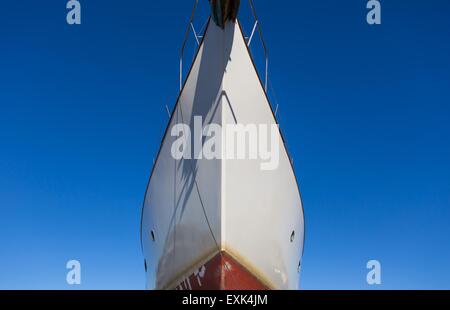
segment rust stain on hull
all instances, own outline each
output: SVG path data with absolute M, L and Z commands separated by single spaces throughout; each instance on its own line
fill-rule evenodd
M 268 290 L 269 288 L 265 285 L 248 270 L 237 261 L 225 252 L 220 252 L 191 275 L 180 282 L 174 289 L 179 290 Z

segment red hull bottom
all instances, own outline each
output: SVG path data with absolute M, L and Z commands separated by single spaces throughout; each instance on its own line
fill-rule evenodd
M 182 281 L 175 289 L 178 290 L 268 290 L 268 288 L 249 271 L 225 252 L 221 252 L 214 257 L 204 265 L 200 267 L 198 271 Z

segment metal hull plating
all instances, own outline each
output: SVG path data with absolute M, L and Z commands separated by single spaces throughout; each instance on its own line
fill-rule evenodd
M 171 129 L 177 124 L 186 124 L 194 131 L 194 117 L 201 116 L 205 125 L 218 124 L 224 128 L 227 124 L 258 125 L 272 125 L 277 123 L 267 97 L 252 60 L 239 24 L 228 22 L 224 30 L 210 22 L 174 110 L 149 182 L 142 214 L 142 244 L 147 270 L 147 288 L 152 289 L 297 289 L 299 284 L 299 272 L 304 239 L 304 223 L 302 203 L 292 165 L 280 133 L 278 168 L 267 172 L 261 169 L 262 160 L 252 159 L 229 160 L 225 159 L 207 159 L 175 160 L 170 152 L 176 138 L 171 136 Z M 222 142 L 222 151 L 226 151 L 227 145 Z M 204 283 L 203 287 L 194 283 Z

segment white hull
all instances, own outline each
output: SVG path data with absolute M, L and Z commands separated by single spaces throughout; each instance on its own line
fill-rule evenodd
M 302 203 L 292 165 L 282 139 L 279 146 L 279 168 L 272 171 L 261 171 L 261 160 L 175 160 L 171 154 L 171 147 L 176 138 L 170 135 L 173 126 L 180 123 L 189 124 L 194 133 L 194 116 L 201 116 L 205 124 L 220 124 L 224 128 L 229 124 L 276 124 L 276 120 L 247 48 L 240 26 L 231 22 L 226 25 L 225 32 L 210 21 L 204 38 L 179 98 L 163 141 L 147 190 L 142 216 L 142 243 L 147 269 L 147 285 L 149 289 L 173 289 L 192 274 L 202 273 L 201 267 L 222 250 L 235 259 L 269 289 L 297 289 L 299 284 L 299 269 L 304 239 L 304 223 Z M 227 148 L 223 142 L 222 149 Z M 293 231 L 295 235 L 291 241 Z

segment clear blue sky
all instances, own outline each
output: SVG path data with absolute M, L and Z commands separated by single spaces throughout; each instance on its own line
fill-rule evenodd
M 446 0 L 418 1 L 382 0 L 382 26 L 367 26 L 365 0 L 263 1 L 255 0 L 270 53 L 270 76 L 280 105 L 279 120 L 295 162 L 306 212 L 307 234 L 301 286 L 306 289 L 371 289 L 365 282 L 367 260 L 381 260 L 383 289 L 413 289 L 450 288 L 450 142 L 450 2 Z M 65 1 L 1 1 L 0 13 L 0 289 L 71 289 L 65 282 L 67 260 L 78 259 L 82 265 L 82 289 L 141 289 L 145 286 L 143 259 L 140 251 L 139 230 L 141 205 L 151 167 L 167 122 L 165 105 L 173 106 L 178 93 L 178 54 L 193 1 L 128 1 L 82 1 L 82 26 L 67 26 Z M 251 27 L 245 14 L 244 28 L 250 33 Z

